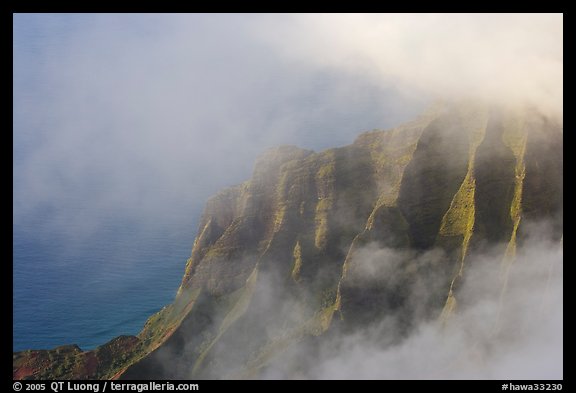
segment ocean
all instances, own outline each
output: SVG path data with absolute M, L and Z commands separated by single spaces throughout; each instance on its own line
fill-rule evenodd
M 189 255 L 196 229 L 194 217 L 184 218 L 178 221 L 160 222 L 155 225 L 121 216 L 109 217 L 99 229 L 90 234 L 89 239 L 78 242 L 56 233 L 54 228 L 41 226 L 42 214 L 26 221 L 14 222 L 13 244 L 13 352 L 28 349 L 47 349 L 66 344 L 77 344 L 85 350 L 94 348 L 121 334 L 133 335 L 138 333 L 145 323 L 146 319 L 173 300 L 184 271 L 185 262 Z

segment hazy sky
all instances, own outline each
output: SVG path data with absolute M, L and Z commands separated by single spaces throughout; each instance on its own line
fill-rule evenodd
M 374 83 L 393 84 L 401 89 L 411 88 L 447 98 L 482 98 L 493 102 L 535 105 L 554 114 L 561 114 L 563 65 L 563 14 L 336 14 L 337 15 L 300 15 L 274 20 L 274 27 L 278 33 L 266 37 L 280 47 L 288 41 L 282 52 L 287 56 L 317 65 L 329 65 L 371 76 Z
M 331 65 L 314 64 L 284 55 L 283 50 L 300 44 L 296 38 L 277 43 L 267 41 L 277 30 L 269 22 L 291 20 L 293 16 L 239 15 L 14 15 L 14 216 L 16 222 L 40 209 L 63 206 L 52 219 L 57 231 L 65 230 L 71 220 L 79 221 L 89 234 L 103 214 L 146 216 L 167 221 L 168 216 L 181 214 L 184 206 L 199 210 L 208 196 L 225 186 L 241 182 L 249 177 L 255 157 L 268 147 L 284 143 L 319 149 L 351 143 L 359 132 L 392 125 L 411 118 L 427 104 L 428 97 L 402 94 L 390 84 L 375 82 L 370 76 Z
M 97 225 L 102 212 L 166 219 L 181 212 L 182 206 L 199 206 L 217 190 L 248 178 L 255 158 L 266 147 L 287 143 L 317 149 L 349 144 L 360 131 L 390 127 L 419 113 L 433 98 L 476 97 L 526 101 L 560 114 L 562 95 L 562 15 L 360 15 L 219 15 L 203 14 L 171 15 L 87 14 L 81 15 L 15 14 L 14 27 L 14 221 L 48 207 L 67 205 L 82 207 L 81 220 L 87 228 Z M 78 220 L 78 212 L 69 214 L 70 209 L 58 209 L 54 223 Z

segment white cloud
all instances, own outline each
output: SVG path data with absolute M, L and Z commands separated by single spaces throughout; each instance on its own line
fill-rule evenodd
M 384 338 L 394 335 L 395 324 L 385 319 L 378 327 L 343 336 L 322 343 L 322 354 L 306 377 L 317 379 L 517 379 L 531 380 L 563 378 L 563 294 L 562 275 L 563 253 L 561 245 L 534 239 L 521 249 L 510 276 L 510 284 L 500 303 L 501 278 L 499 274 L 501 258 L 489 254 L 477 255 L 467 261 L 465 281 L 457 296 L 463 303 L 445 326 L 439 320 L 421 321 L 408 337 L 390 346 Z M 393 250 L 366 249 L 359 255 L 365 262 L 388 255 L 393 261 L 397 259 Z M 427 293 L 422 293 L 417 295 L 423 303 Z
M 267 147 L 283 143 L 297 144 L 309 148 L 323 148 L 350 143 L 359 132 L 408 120 L 420 111 L 424 100 L 408 105 L 405 97 L 385 86 L 374 84 L 370 78 L 336 69 L 318 69 L 301 62 L 289 62 L 261 40 L 266 32 L 260 29 L 272 16 L 241 15 L 15 15 L 14 64 L 14 215 L 16 223 L 41 209 L 54 208 L 58 231 L 74 228 L 73 236 L 89 226 L 97 226 L 103 214 L 149 217 L 152 221 L 199 210 L 208 196 L 225 186 L 241 182 L 249 177 L 255 158 Z
M 562 115 L 563 80 L 563 14 L 329 14 L 319 15 L 296 15 L 275 18 L 267 39 L 287 57 L 319 66 L 328 66 L 363 74 L 369 72 L 377 83 L 391 83 L 399 87 L 412 89 L 444 98 L 481 98 L 493 102 L 532 104 L 554 115 Z

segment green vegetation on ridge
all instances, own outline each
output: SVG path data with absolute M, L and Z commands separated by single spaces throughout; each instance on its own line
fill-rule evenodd
M 208 200 L 175 302 L 151 317 L 138 337 L 120 337 L 88 353 L 72 346 L 46 351 L 26 351 L 13 354 L 13 378 L 73 379 L 82 378 L 257 378 L 270 367 L 288 367 L 284 373 L 297 372 L 299 365 L 283 365 L 278 359 L 293 346 L 316 343 L 335 329 L 353 331 L 394 315 L 407 333 L 417 307 L 433 320 L 440 312 L 444 322 L 457 309 L 458 283 L 466 273 L 466 257 L 484 242 L 508 244 L 502 255 L 511 256 L 521 233 L 524 214 L 550 214 L 561 209 L 561 184 L 550 183 L 562 167 L 535 147 L 532 133 L 527 133 L 528 117 L 468 104 L 454 107 L 438 107 L 414 121 L 387 131 L 374 130 L 360 135 L 352 145 L 317 153 L 287 145 L 268 150 L 257 160 L 251 180 L 221 192 Z M 428 291 L 427 304 L 414 305 L 410 296 L 423 287 Z M 561 143 L 561 137 L 554 125 L 540 122 L 539 127 Z M 436 261 L 421 257 L 431 250 L 441 250 L 443 257 Z M 545 192 L 548 203 L 541 203 L 537 194 Z

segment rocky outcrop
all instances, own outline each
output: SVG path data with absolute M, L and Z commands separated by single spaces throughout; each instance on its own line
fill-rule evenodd
M 376 322 L 385 316 L 394 316 L 405 332 L 410 330 L 414 313 L 446 319 L 457 309 L 458 284 L 466 272 L 467 255 L 486 244 L 502 244 L 502 255 L 512 255 L 517 241 L 522 241 L 522 218 L 553 217 L 558 239 L 562 232 L 562 126 L 529 110 L 514 112 L 474 105 L 438 106 L 416 120 L 393 129 L 361 134 L 352 145 L 317 153 L 285 145 L 268 151 L 257 161 L 251 180 L 223 191 L 208 201 L 175 302 L 151 318 L 139 336 L 87 352 L 68 347 L 58 358 L 55 351 L 28 351 L 14 354 L 14 378 L 58 378 L 255 378 L 272 367 L 285 376 L 296 373 L 299 366 L 276 361 L 281 354 L 296 344 L 312 346 L 335 329 L 350 330 Z M 413 293 L 426 289 L 426 304 L 413 304 Z M 433 249 L 440 257 L 425 257 Z M 366 258 L 366 249 L 379 250 Z

